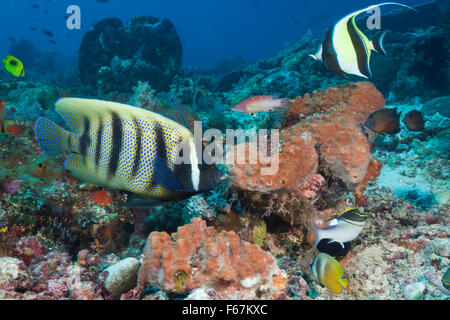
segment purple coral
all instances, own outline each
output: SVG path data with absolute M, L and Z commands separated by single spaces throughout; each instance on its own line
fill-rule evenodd
M 22 181 L 23 180 L 17 179 L 16 179 L 4 184 L 4 188 L 6 193 L 10 195 L 14 195 L 19 191 Z
M 67 286 L 63 281 L 59 280 L 51 280 L 48 282 L 47 291 L 49 295 L 50 296 L 56 298 L 63 298 L 67 296 L 68 292 L 69 291 Z
M 46 253 L 46 249 L 42 246 L 37 237 L 33 236 L 31 237 L 25 237 L 20 239 L 16 247 L 16 252 L 18 257 L 22 259 L 28 266 L 33 259 L 42 255 Z

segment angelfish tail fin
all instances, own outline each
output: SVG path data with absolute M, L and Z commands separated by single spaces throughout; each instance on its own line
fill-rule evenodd
M 36 121 L 35 128 L 35 134 L 39 145 L 44 152 L 50 156 L 55 156 L 67 151 L 71 151 L 69 147 L 69 141 L 71 137 L 71 133 L 67 131 L 51 121 L 46 118 L 41 117 Z
M 384 37 L 389 30 L 387 30 L 385 31 L 380 33 L 371 40 L 371 47 L 370 49 L 375 51 L 384 56 L 388 55 L 387 54 L 384 48 L 383 43 Z

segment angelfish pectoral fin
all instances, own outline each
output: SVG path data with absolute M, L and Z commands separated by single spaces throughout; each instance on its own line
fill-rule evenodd
M 182 185 L 177 179 L 173 171 L 169 168 L 165 162 L 160 156 L 156 155 L 154 166 L 154 179 L 156 183 L 171 191 L 177 191 L 183 189 Z
M 122 207 L 137 208 L 143 208 L 143 209 L 147 208 L 151 208 L 161 206 L 163 206 L 176 202 L 176 200 L 172 201 L 149 200 L 134 200 L 132 201 L 118 204 Z

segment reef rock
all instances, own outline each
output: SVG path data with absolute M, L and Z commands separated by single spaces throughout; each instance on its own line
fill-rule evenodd
M 114 295 L 118 295 L 128 291 L 135 287 L 137 282 L 137 276 L 140 265 L 140 262 L 136 259 L 131 257 L 123 260 L 109 267 L 102 273 L 105 277 L 104 286 L 108 293 Z
M 268 160 L 276 161 L 274 153 L 267 159 L 262 158 L 255 164 L 247 163 L 236 163 L 230 166 L 230 172 L 235 189 L 253 192 L 248 198 L 265 206 L 265 214 L 272 212 L 278 213 L 284 219 L 293 224 L 304 224 L 312 219 L 302 217 L 301 210 L 313 215 L 312 204 L 320 211 L 332 205 L 349 191 L 353 191 L 364 181 L 371 159 L 373 137 L 363 129 L 362 124 L 372 112 L 384 108 L 385 102 L 381 93 L 377 91 L 374 85 L 367 82 L 331 87 L 323 91 L 317 91 L 291 101 L 286 113 L 280 136 L 279 170 L 274 175 L 262 175 L 261 169 L 267 167 Z M 310 181 L 317 173 L 322 177 L 318 187 Z M 257 152 L 257 146 L 246 142 L 246 146 L 252 154 Z M 238 152 L 240 146 L 236 146 L 233 151 Z M 314 190 L 308 190 L 309 186 L 314 186 Z
M 172 23 L 166 19 L 161 20 L 152 16 L 133 17 L 127 27 L 118 18 L 111 18 L 102 20 L 95 25 L 91 31 L 87 32 L 82 41 L 79 51 L 79 71 L 81 81 L 87 85 L 96 86 L 105 91 L 113 91 L 130 92 L 139 80 L 148 82 L 157 90 L 168 90 L 173 77 L 181 69 L 182 55 L 182 44 Z
M 28 265 L 29 265 L 31 261 L 35 258 L 40 256 L 46 253 L 46 250 L 35 236 L 30 237 L 25 237 L 20 239 L 16 247 L 16 252 L 19 257 Z
M 315 92 L 312 96 L 308 94 L 291 101 L 285 123 L 285 128 L 281 131 L 280 138 L 282 146 L 280 154 L 280 168 L 275 175 L 267 176 L 260 176 L 261 161 L 257 165 L 241 164 L 233 164 L 231 170 L 234 186 L 239 189 L 263 192 L 276 191 L 282 189 L 286 190 L 304 186 L 311 177 L 317 172 L 319 164 L 332 174 L 342 180 L 349 189 L 353 189 L 364 179 L 371 156 L 371 144 L 365 135 L 361 125 L 371 113 L 384 107 L 385 102 L 382 96 L 371 83 L 364 82 L 329 88 L 325 91 Z M 256 146 L 248 146 L 251 153 L 257 151 Z M 239 152 L 237 146 L 234 151 Z
M 437 27 L 433 26 L 425 29 L 418 29 L 413 32 L 394 32 L 387 35 L 385 41 L 384 46 L 388 55 L 384 56 L 374 54 L 372 60 L 373 80 L 379 90 L 391 101 L 413 102 L 417 96 L 425 100 L 441 96 L 445 93 L 450 91 L 449 82 L 449 66 L 447 60 L 450 53 L 450 34 L 445 27 Z M 416 25 L 416 19 L 412 20 Z
M 10 291 L 29 290 L 33 284 L 33 279 L 26 270 L 26 266 L 24 262 L 18 259 L 10 257 L 0 257 L 0 290 Z
M 440 97 L 430 100 L 424 104 L 422 108 L 422 112 L 426 115 L 431 116 L 435 114 L 435 113 L 439 113 L 443 116 L 450 118 L 450 96 L 443 96 L 445 97 Z
M 38 87 L 20 87 L 9 92 L 8 97 L 14 104 L 14 112 L 9 113 L 8 117 L 12 119 L 17 118 L 21 118 L 25 120 L 34 120 L 40 116 L 43 116 L 53 112 L 54 104 L 60 97 L 60 93 L 57 88 L 47 85 L 41 85 Z M 54 115 L 51 119 L 55 119 Z
M 212 227 L 207 227 L 206 222 L 199 218 L 194 218 L 192 223 L 178 228 L 178 232 L 170 235 L 165 232 L 152 232 L 148 238 L 144 251 L 142 265 L 139 272 L 138 284 L 140 288 L 144 289 L 146 285 L 151 284 L 165 291 L 172 291 L 180 293 L 192 293 L 192 300 L 196 297 L 222 299 L 230 299 L 255 298 L 258 290 L 268 293 L 273 297 L 280 295 L 285 287 L 279 284 L 286 277 L 276 264 L 272 256 L 255 245 L 241 240 L 236 233 L 223 231 L 219 233 Z
M 273 94 L 280 97 L 291 98 L 291 99 L 316 89 L 325 88 L 345 82 L 338 77 L 331 77 L 328 71 L 308 55 L 317 48 L 320 40 L 314 39 L 312 32 L 308 32 L 294 44 L 287 44 L 285 48 L 275 56 L 264 59 L 256 63 L 243 67 L 236 76 L 240 76 L 240 80 L 234 79 L 234 85 L 226 89 L 231 89 L 228 94 L 229 103 L 233 105 L 250 96 Z

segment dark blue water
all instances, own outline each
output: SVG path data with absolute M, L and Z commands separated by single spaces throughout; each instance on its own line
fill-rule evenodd
M 286 42 L 294 43 L 310 28 L 316 37 L 321 38 L 325 29 L 345 14 L 377 2 L 368 0 L 315 1 L 311 0 L 232 0 L 222 1 L 200 0 L 154 0 L 150 1 L 136 0 L 111 0 L 105 3 L 98 3 L 92 0 L 2 0 L 0 26 L 2 31 L 0 37 L 0 52 L 2 56 L 7 54 L 12 41 L 8 39 L 12 37 L 17 41 L 28 38 L 39 50 L 57 52 L 67 56 L 76 55 L 83 35 L 99 20 L 110 17 L 118 17 L 125 23 L 133 16 L 150 15 L 171 20 L 175 26 L 183 44 L 184 55 L 183 60 L 184 65 L 209 66 L 221 60 L 240 56 L 249 61 L 255 61 L 275 54 L 284 48 Z M 81 8 L 82 18 L 82 30 L 67 30 L 65 18 L 67 6 L 75 4 Z M 53 32 L 56 45 L 49 43 L 49 38 L 41 32 L 42 27 Z M 424 3 L 424 0 L 402 0 L 404 4 L 413 5 Z M 383 7 L 384 13 L 397 7 Z M 40 8 L 33 8 L 32 4 L 37 4 Z M 37 31 L 31 31 L 29 27 L 35 27 Z

